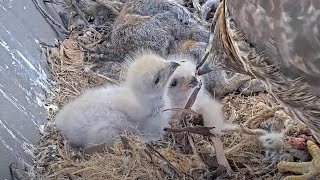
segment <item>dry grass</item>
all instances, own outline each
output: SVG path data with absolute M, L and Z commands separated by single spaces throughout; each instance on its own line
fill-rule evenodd
M 234 161 L 236 165 L 240 165 L 235 169 L 239 169 L 235 176 L 240 179 L 280 179 L 274 176 L 275 175 L 276 167 L 274 166 L 268 167 L 268 164 L 261 163 L 264 157 L 261 153 L 261 149 L 260 144 L 258 139 L 260 135 L 255 135 L 243 134 L 235 132 L 222 138 L 224 143 L 226 156 L 230 159 Z M 264 113 L 266 110 L 270 110 L 276 106 L 272 99 L 268 94 L 260 93 L 259 95 L 244 97 L 246 96 L 236 95 L 232 94 L 227 96 L 223 99 L 223 110 L 225 114 L 226 118 L 238 124 L 242 124 L 249 125 L 258 118 L 260 120 L 267 120 L 271 117 L 268 114 Z

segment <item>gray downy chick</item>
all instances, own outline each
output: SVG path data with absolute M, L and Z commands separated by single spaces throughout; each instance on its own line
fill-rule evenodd
M 293 155 L 287 152 L 289 146 L 286 144 L 285 139 L 285 133 L 283 132 L 270 132 L 272 133 L 267 133 L 259 137 L 259 141 L 260 141 L 265 158 L 263 160 L 264 163 L 270 164 L 274 164 L 284 160 L 289 161 L 293 161 Z
M 127 128 L 137 129 L 142 135 L 145 142 L 158 139 L 162 136 L 164 127 L 168 125 L 168 119 L 167 114 L 163 113 L 165 103 L 163 97 L 166 84 L 168 80 L 179 64 L 167 61 L 158 56 L 151 53 L 139 53 L 134 56 L 129 66 L 126 80 L 117 86 L 112 86 L 100 87 L 87 90 L 77 98 L 65 105 L 55 119 L 57 129 L 69 140 L 72 145 L 83 147 L 89 147 L 96 144 L 106 143 L 108 147 L 112 146 L 115 139 L 119 134 Z
M 191 58 L 174 55 L 169 57 L 169 61 L 174 62 L 178 62 L 180 65 L 171 77 L 166 91 L 168 98 L 169 98 L 171 107 L 185 108 L 184 107 L 190 96 L 201 80 L 205 85 L 203 77 L 195 76 L 196 65 Z M 211 97 L 208 93 L 204 87 L 202 87 L 198 94 L 194 104 L 191 109 L 200 114 L 202 114 L 204 122 L 204 126 L 209 127 L 215 127 L 211 132 L 217 135 L 222 135 L 225 133 L 222 131 L 234 130 L 239 127 L 236 125 L 227 123 L 225 121 L 220 103 Z M 173 114 L 172 118 L 177 118 L 178 114 Z

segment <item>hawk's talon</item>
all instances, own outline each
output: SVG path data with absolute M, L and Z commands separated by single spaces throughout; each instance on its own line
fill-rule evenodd
M 308 162 L 291 162 L 283 161 L 277 164 L 277 169 L 278 167 L 279 172 L 283 173 L 286 172 L 291 172 L 299 174 L 303 174 L 301 175 L 296 175 L 288 176 L 283 180 L 291 180 L 289 179 L 301 180 L 311 178 L 320 177 L 320 149 L 318 145 L 312 141 L 308 139 L 307 144 L 308 150 L 312 157 L 312 161 Z

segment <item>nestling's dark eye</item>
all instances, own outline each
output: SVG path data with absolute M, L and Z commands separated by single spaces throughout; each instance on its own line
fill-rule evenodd
M 173 87 L 177 86 L 177 80 L 173 80 L 171 83 L 171 87 Z
M 158 84 L 160 80 L 160 78 L 158 76 L 154 82 L 154 84 Z

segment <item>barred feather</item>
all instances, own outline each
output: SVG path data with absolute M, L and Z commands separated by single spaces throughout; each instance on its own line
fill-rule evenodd
M 306 124 L 314 133 L 318 141 L 320 141 L 320 37 L 320 1 L 314 0 L 246 0 L 223 0 L 220 4 L 217 10 L 211 32 L 210 44 L 207 51 L 210 54 L 208 60 L 213 64 L 222 66 L 235 71 L 252 75 L 259 79 L 265 84 L 268 91 L 278 100 L 282 103 L 287 111 Z

